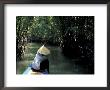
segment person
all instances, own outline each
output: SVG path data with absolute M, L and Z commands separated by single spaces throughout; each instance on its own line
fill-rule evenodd
M 43 45 L 44 46 L 41 46 L 38 50 L 33 62 L 31 63 L 31 67 L 32 73 L 45 73 L 45 72 L 49 73 L 49 64 L 48 55 L 50 54 L 50 50 Z

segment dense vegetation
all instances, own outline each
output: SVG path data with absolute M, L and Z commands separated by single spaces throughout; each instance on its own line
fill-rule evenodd
M 93 62 L 94 56 L 94 17 L 92 16 L 17 16 L 16 19 L 16 44 L 17 56 L 16 54 L 17 61 L 23 60 L 24 53 L 25 49 L 25 45 L 26 47 L 27 43 L 32 42 L 46 44 L 57 46 L 58 46 L 61 48 L 62 52 L 64 55 L 69 57 L 70 58 L 79 58 L 88 60 L 92 60 Z

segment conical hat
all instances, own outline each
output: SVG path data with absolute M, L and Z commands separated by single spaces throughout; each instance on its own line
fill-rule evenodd
M 43 46 L 39 48 L 37 52 L 41 54 L 46 55 L 50 54 L 50 50 L 43 45 Z

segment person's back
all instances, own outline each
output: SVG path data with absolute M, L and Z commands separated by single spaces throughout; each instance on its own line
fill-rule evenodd
M 50 50 L 48 50 L 45 46 L 44 48 L 44 44 L 37 52 L 36 56 L 35 56 L 34 60 L 31 65 L 31 70 L 34 72 L 45 72 L 45 70 L 47 70 L 49 74 L 49 61 L 47 57 L 48 54 L 50 54 Z

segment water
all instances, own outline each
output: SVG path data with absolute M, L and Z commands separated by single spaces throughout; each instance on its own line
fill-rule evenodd
M 49 73 L 52 74 L 87 74 L 91 73 L 90 70 L 90 66 L 89 68 L 87 64 L 89 63 L 85 64 L 81 64 L 83 61 L 79 59 L 74 59 L 76 58 L 72 59 L 70 58 L 65 56 L 62 54 L 62 50 L 58 47 L 56 46 L 52 46 L 48 45 L 47 47 L 50 49 L 51 53 L 48 57 L 49 61 Z M 31 43 L 30 42 L 27 46 L 27 48 L 25 52 L 24 59 L 24 60 L 17 63 L 17 74 L 20 74 L 24 72 L 24 71 L 33 60 L 37 51 L 40 46 L 42 46 L 41 44 Z M 84 62 L 86 62 L 85 60 Z

